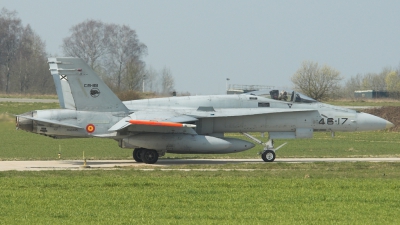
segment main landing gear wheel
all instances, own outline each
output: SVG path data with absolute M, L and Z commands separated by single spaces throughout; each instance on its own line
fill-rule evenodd
M 262 159 L 266 162 L 272 162 L 274 161 L 276 156 L 274 151 L 272 150 L 267 150 L 263 152 L 262 155 Z
M 134 148 L 133 155 L 133 159 L 137 162 L 143 162 L 143 160 L 141 158 L 141 153 L 143 150 L 143 148 L 136 148 L 135 150 Z
M 140 157 L 143 162 L 147 164 L 153 164 L 157 162 L 159 155 L 157 151 L 149 149 L 143 149 L 141 152 Z

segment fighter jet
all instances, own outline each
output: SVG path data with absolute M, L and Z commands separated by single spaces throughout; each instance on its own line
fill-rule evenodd
M 122 102 L 87 64 L 82 59 L 67 57 L 48 58 L 51 74 L 54 80 L 57 93 L 59 99 L 60 109 L 42 110 L 36 110 L 16 116 L 16 128 L 54 138 L 108 138 L 118 141 L 119 147 L 133 149 L 133 159 L 138 162 L 152 164 L 167 153 L 195 154 L 212 154 L 231 153 L 243 151 L 253 148 L 255 144 L 245 140 L 225 137 L 224 133 L 231 132 L 241 133 L 264 147 L 260 157 L 266 162 L 273 162 L 275 158 L 275 151 L 281 147 L 274 148 L 273 139 L 313 138 L 313 132 L 320 131 L 365 131 L 385 129 L 394 126 L 391 122 L 372 115 L 345 108 L 322 103 L 294 91 L 274 89 L 265 93 L 257 93 L 234 95 L 191 96 L 159 98 L 127 101 Z M 269 138 L 268 142 L 263 143 L 248 132 L 268 132 Z

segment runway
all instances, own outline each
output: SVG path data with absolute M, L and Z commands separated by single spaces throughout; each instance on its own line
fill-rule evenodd
M 98 169 L 107 169 L 130 168 L 134 168 L 142 170 L 152 170 L 156 169 L 161 170 L 199 170 L 208 171 L 206 170 L 214 171 L 220 169 L 169 169 L 168 167 L 172 165 L 206 165 L 216 165 L 240 163 L 266 163 L 259 159 L 161 159 L 155 164 L 150 165 L 148 164 L 138 163 L 133 160 L 87 160 L 87 166 L 90 166 L 89 170 Z M 81 160 L 55 160 L 51 161 L 0 161 L 0 171 L 9 171 L 13 170 L 18 171 L 34 171 L 57 170 L 78 170 L 82 169 L 83 161 Z M 325 162 L 400 162 L 400 158 L 281 158 L 272 163 L 282 162 L 291 163 L 302 163 Z M 241 169 L 245 171 L 249 169 Z

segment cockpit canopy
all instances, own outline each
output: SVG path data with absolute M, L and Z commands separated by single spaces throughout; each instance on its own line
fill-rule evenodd
M 316 103 L 317 101 L 305 95 L 295 91 L 286 89 L 274 89 L 270 90 L 254 91 L 245 94 L 255 95 L 263 97 L 281 101 L 293 102 L 310 103 Z

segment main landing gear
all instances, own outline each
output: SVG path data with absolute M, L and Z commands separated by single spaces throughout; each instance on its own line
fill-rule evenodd
M 282 147 L 288 143 L 286 142 L 278 147 L 276 148 L 274 148 L 274 141 L 271 139 L 268 140 L 268 142 L 264 143 L 256 138 L 247 133 L 242 133 L 242 134 L 256 142 L 264 146 L 264 148 L 262 152 L 260 152 L 262 160 L 266 162 L 272 162 L 275 160 L 276 156 L 275 152 Z
M 141 156 L 141 151 L 145 149 L 141 148 L 136 148 L 135 150 L 134 148 L 133 155 L 133 159 L 137 162 L 143 162 L 143 159 L 142 161 L 140 154 Z
M 142 148 L 135 148 L 133 152 L 133 157 L 136 162 L 143 162 L 147 164 L 153 164 L 157 162 L 159 157 L 159 153 L 155 150 Z

